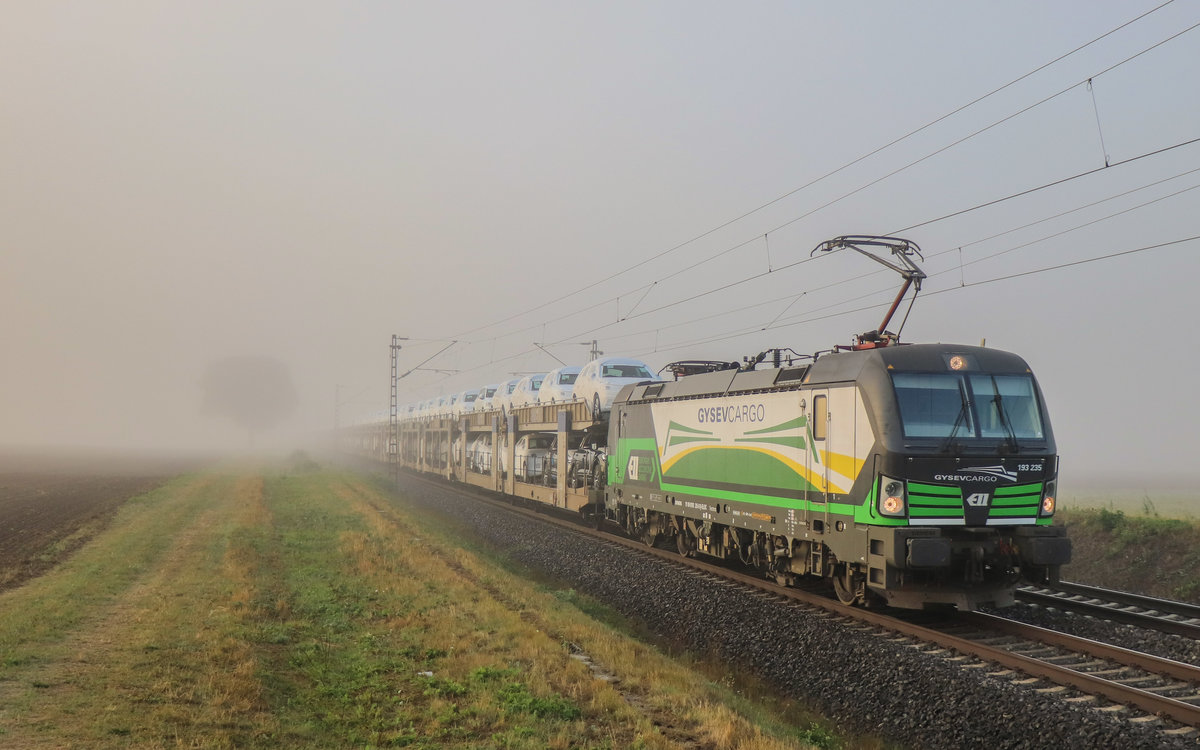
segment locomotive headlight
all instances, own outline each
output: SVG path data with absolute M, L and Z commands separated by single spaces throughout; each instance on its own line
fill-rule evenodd
M 1056 482 L 1052 480 L 1045 484 L 1039 515 L 1044 517 L 1053 515 L 1056 508 Z
M 885 477 L 881 477 L 880 482 L 881 491 L 879 501 L 879 510 L 882 515 L 894 517 L 904 516 L 905 512 L 905 497 L 903 482 Z

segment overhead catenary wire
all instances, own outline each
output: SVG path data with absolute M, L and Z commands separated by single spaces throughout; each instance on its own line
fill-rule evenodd
M 922 227 L 963 215 L 1050 188 L 1100 173 L 1108 169 L 1128 165 L 1155 156 L 1199 143 L 1200 137 L 1188 140 L 1165 147 L 1080 173 L 1000 198 L 963 209 L 899 229 L 893 230 L 892 234 L 901 234 Z
M 1179 239 L 1129 249 L 1041 268 L 999 276 L 967 283 L 961 286 L 953 286 L 943 289 L 924 292 L 925 297 L 936 296 L 948 293 L 960 292 L 966 289 L 1050 272 L 1175 246 L 1186 243 L 1200 241 L 1200 234 Z M 861 312 L 878 310 L 891 302 L 880 302 L 873 304 L 781 324 L 774 326 L 776 330 L 802 325 Z M 744 329 L 724 334 L 690 341 L 671 346 L 659 346 L 655 351 L 660 352 L 714 343 L 743 336 L 756 331 L 758 329 Z M 647 352 L 640 352 L 633 356 L 646 356 Z
M 677 244 L 606 276 L 562 295 L 516 313 L 461 332 L 453 337 L 461 339 L 482 330 L 503 324 L 571 298 L 695 243 L 766 209 L 806 189 L 822 182 L 872 157 L 905 141 L 1017 84 L 1171 5 L 1175 0 L 1166 1 L 1112 28 L 1087 42 L 1072 49 L 932 120 L 781 195 Z M 806 214 L 788 223 L 793 223 L 811 214 Z M 765 233 L 777 231 L 782 225 Z
M 960 262 L 959 266 L 929 273 L 927 277 L 931 279 L 960 270 L 964 266 L 969 266 L 1067 234 L 1129 213 L 1200 188 L 1200 185 L 1194 185 L 1126 209 L 1121 210 L 1069 228 L 1043 236 L 1034 240 L 964 263 Z M 890 288 L 876 290 L 817 309 L 825 309 L 892 292 Z M 939 252 L 930 254 L 928 258 L 932 258 L 954 252 L 959 248 L 950 248 Z M 970 286 L 963 277 L 958 285 L 962 287 Z M 870 274 L 874 275 L 886 272 L 880 271 Z M 795 317 L 786 320 L 795 321 Z
M 964 263 L 961 257 L 963 249 L 1050 221 L 1136 193 L 1200 171 L 1198 167 L 1168 177 L 1153 181 L 1125 191 L 981 238 L 961 243 L 950 249 L 928 253 L 930 259 L 952 252 L 957 252 L 960 256 L 957 268 L 961 271 Z M 694 324 L 770 305 L 787 300 L 791 301 L 770 323 L 777 321 L 800 298 L 796 295 L 790 294 L 760 301 L 728 310 L 723 310 L 682 322 L 618 335 L 615 340 L 630 339 Z M 881 275 L 887 272 L 881 269 L 831 282 L 802 292 L 800 296 L 827 290 L 862 279 L 866 276 Z M 968 265 L 1064 234 L 1060 232 L 1053 235 L 1048 235 L 1023 245 L 972 261 Z M 1145 202 L 1133 208 L 1141 208 L 1194 189 L 1194 186 Z M 1128 213 L 1131 209 L 1127 209 L 1101 217 L 1098 221 Z M 889 290 L 877 290 L 864 297 L 880 294 Z M 841 304 L 864 298 L 860 297 L 843 300 Z M 1093 221 L 1075 228 L 1080 228 L 1097 222 Z M 933 272 L 931 276 L 939 276 L 941 272 Z
M 656 344 L 655 351 L 668 351 L 690 345 L 699 345 L 705 343 L 714 343 L 731 338 L 808 322 L 816 322 L 845 314 L 878 308 L 878 304 L 815 317 L 804 317 L 797 321 L 794 317 L 784 318 L 782 324 L 778 322 L 786 311 L 800 298 L 792 293 L 784 297 L 760 302 L 730 311 L 722 311 L 697 319 L 690 320 L 683 323 L 657 327 L 648 331 L 626 334 L 617 338 L 633 338 L 653 332 L 657 336 L 660 331 L 688 325 L 702 320 L 726 316 L 732 312 L 737 312 L 781 301 L 785 299 L 792 300 L 787 307 L 768 324 L 742 328 L 732 333 L 685 344 L 671 345 Z M 959 247 L 966 247 L 1057 218 L 1097 205 L 1116 198 L 1125 196 L 1168 181 L 1200 171 L 1199 167 L 1175 175 L 1148 183 L 1140 187 L 1125 191 L 1116 195 L 1041 219 L 988 237 L 963 243 L 952 248 L 930 254 L 931 258 L 953 251 Z M 689 302 L 729 288 L 767 276 L 767 272 L 761 272 L 734 282 L 640 313 L 636 315 L 628 315 L 619 322 L 634 318 L 638 318 Z M 964 265 L 971 265 L 1011 251 L 1025 247 L 1085 226 L 1143 207 L 1194 189 L 1194 187 L 1178 191 L 1132 208 L 1123 210 L 1063 232 L 1059 232 L 992 255 L 970 261 Z M 979 205 L 983 206 L 990 205 L 1018 196 L 1027 194 L 1085 176 L 1101 170 L 1090 170 L 1089 172 L 1052 182 Z M 1144 158 L 1164 153 L 1180 147 L 1196 143 L 1200 138 L 1189 141 L 1127 159 L 1112 165 L 1114 168 L 1137 161 Z M 574 333 L 549 343 L 558 344 L 570 341 L 584 335 L 591 335 L 617 324 L 609 323 L 580 332 Z M 874 275 L 885 271 L 873 271 L 868 274 L 859 274 L 853 277 L 825 284 L 815 289 L 804 292 L 801 296 L 817 289 L 828 289 L 860 279 L 867 275 Z M 537 349 L 524 349 L 515 353 L 492 360 L 495 364 L 517 359 L 537 352 Z M 858 300 L 885 293 L 890 290 L 882 289 L 867 294 L 843 300 L 818 310 L 845 304 Z M 801 260 L 772 269 L 775 273 L 813 261 L 821 256 L 802 258 Z M 612 300 L 604 300 L 576 311 L 572 314 L 581 313 L 603 306 Z M 482 369 L 489 365 L 480 365 L 479 367 L 463 369 L 462 374 Z M 544 334 L 544 324 L 527 327 L 521 331 L 543 328 Z M 961 284 L 960 288 L 970 287 L 974 282 Z M 937 276 L 945 272 L 934 272 L 930 276 Z M 509 331 L 503 338 L 516 334 Z M 927 292 L 925 296 L 929 296 L 935 292 Z M 436 339 L 425 339 L 430 342 Z M 927 224 L 938 220 L 930 220 Z M 963 211 L 975 210 L 971 208 Z M 809 315 L 812 311 L 804 314 Z
M 1037 106 L 1076 87 L 1079 82 L 1051 96 L 1044 99 L 969 135 L 937 150 L 901 168 L 873 181 L 862 187 L 793 219 L 761 235 L 767 242 L 768 262 L 767 273 L 754 274 L 740 280 L 724 284 L 712 289 L 650 309 L 637 312 L 648 296 L 650 292 L 660 281 L 675 277 L 709 261 L 727 254 L 757 239 L 760 235 L 756 234 L 752 239 L 717 252 L 704 260 L 685 269 L 675 271 L 658 280 L 651 281 L 648 285 L 638 288 L 644 291 L 635 304 L 625 315 L 618 314 L 616 321 L 566 337 L 556 343 L 581 335 L 592 334 L 631 319 L 647 316 L 732 288 L 740 284 L 752 282 L 768 274 L 796 267 L 811 260 L 807 258 L 775 268 L 770 259 L 769 234 L 790 225 L 815 212 L 881 181 L 919 162 L 941 153 L 970 138 L 980 134 Z M 932 219 L 892 232 L 897 234 L 985 208 L 1009 200 L 1085 177 L 1107 169 L 1120 166 L 1200 142 L 1200 137 L 1110 164 L 1033 188 L 980 204 Z M 846 165 L 849 166 L 903 140 L 908 137 L 946 118 L 1031 75 L 1136 21 L 1170 4 L 1170 2 L 1160 5 L 1082 46 L 1075 49 L 1017 79 L 974 100 L 970 103 L 929 123 L 922 127 Z M 634 269 L 656 258 L 690 244 L 696 240 L 708 235 L 782 199 L 785 195 L 741 216 L 662 253 L 598 281 L 588 285 L 577 291 L 582 291 L 593 288 L 599 284 L 615 278 L 626 271 Z M 1166 38 L 1143 50 L 1091 76 L 1089 81 L 1133 60 L 1162 45 L 1196 28 L 1199 24 L 1195 24 Z M 466 333 L 475 332 L 516 318 L 526 313 L 522 312 L 501 320 L 495 321 L 484 326 L 480 326 Z M 568 298 L 578 292 L 573 292 L 524 312 L 530 312 Z M 498 362 L 530 354 L 530 349 L 502 358 Z M 497 340 L 512 335 L 511 331 L 501 336 L 491 338 L 493 349 Z M 587 306 L 585 310 L 607 304 L 611 299 Z M 795 302 L 796 297 L 774 320 L 778 320 Z M 770 327 L 769 323 L 767 327 L 760 327 L 759 330 L 766 330 Z M 792 299 L 794 295 L 789 295 L 786 299 Z M 659 326 L 655 331 L 660 330 L 664 327 Z M 789 194 L 799 191 L 806 185 Z
M 1183 194 L 1200 187 L 1195 185 L 1107 215 L 1037 239 L 966 263 L 960 263 L 958 270 L 964 265 L 972 265 L 1017 250 L 1022 249 L 1107 220 L 1112 219 Z M 827 319 L 841 314 L 877 308 L 881 303 L 875 303 L 867 307 L 861 307 L 824 316 L 812 317 L 813 312 L 835 308 L 862 300 L 890 293 L 894 290 L 889 287 L 871 291 L 854 297 L 842 300 L 810 310 L 798 316 L 792 316 L 783 320 L 786 325 L 790 325 Z M 719 335 L 714 341 L 718 341 L 780 327 L 777 323 L 782 317 L 782 312 L 766 326 L 756 327 L 742 327 L 731 333 Z M 824 290 L 869 276 L 882 274 L 887 272 L 880 270 L 830 283 L 809 291 Z M 1106 201 L 1099 201 L 1029 224 L 1021 228 L 1026 228 Z M 929 254 L 930 258 L 957 251 L 962 247 L 977 243 L 971 242 L 958 247 Z M 930 279 L 953 272 L 955 268 L 929 273 Z M 1139 190 L 1160 184 L 1168 180 L 1161 180 L 1142 186 Z M 1194 169 L 1167 179 L 1173 179 L 1199 171 Z M 960 287 L 970 286 L 963 277 L 959 282 Z M 1113 198 L 1123 196 L 1136 191 L 1127 191 Z M 748 309 L 762 305 L 762 303 L 741 308 Z M 634 338 L 642 334 L 629 334 L 627 338 Z M 688 323 L 682 323 L 671 327 L 682 327 Z M 723 313 L 713 315 L 708 317 L 721 317 Z M 708 343 L 707 339 L 701 343 Z
M 1200 234 L 1187 237 L 1109 253 L 1099 256 L 1071 261 L 1046 267 L 999 276 L 926 292 L 925 297 L 936 296 L 950 292 L 957 292 L 974 287 L 1036 275 L 1175 246 L 1200 240 Z M 764 330 L 779 330 L 866 311 L 877 310 L 890 303 L 885 301 L 858 307 L 776 324 L 766 327 L 745 328 L 718 335 L 665 346 L 656 341 L 654 350 L 636 353 L 632 356 L 642 356 L 728 340 Z M 537 350 L 524 350 L 499 359 L 494 362 L 508 361 L 531 353 Z M 460 373 L 468 373 L 484 369 L 495 363 L 485 363 L 473 368 L 464 369 Z
M 1161 40 L 1083 80 L 1078 82 L 927 154 L 857 188 L 768 230 L 767 234 L 776 232 L 839 202 L 994 128 L 1076 88 L 1087 81 L 1112 71 L 1173 40 L 1200 27 L 1200 23 L 1196 23 Z M 888 233 L 896 236 L 914 229 L 985 208 L 1092 175 L 1107 169 L 1123 166 L 1200 142 L 1199 137 L 1086 171 L 906 227 Z M 627 315 L 619 320 L 601 325 L 564 338 L 572 338 L 579 335 L 590 335 L 631 318 L 644 316 L 713 294 L 770 275 L 765 272 L 751 275 L 739 280 L 640 313 L 636 316 Z M 760 235 L 751 238 L 720 251 L 702 261 L 687 268 L 672 272 L 656 280 L 661 281 L 678 276 L 702 264 L 756 241 Z M 794 267 L 810 260 L 806 259 L 772 269 L 779 272 Z
M 1200 143 L 1200 137 L 1113 163 L 1110 167 L 1101 167 L 1047 183 L 983 203 L 889 233 L 899 235 L 918 227 L 924 226 L 1063 184 L 1095 174 L 1106 169 L 1126 166 L 1147 158 L 1167 153 L 1176 149 Z M 744 277 L 632 315 L 628 315 L 620 321 L 605 323 L 564 336 L 555 343 L 571 340 L 580 336 L 592 335 L 626 321 L 647 316 L 715 294 L 769 276 L 769 272 L 757 272 Z M 816 256 L 804 258 L 775 268 L 774 273 L 794 268 L 825 256 Z

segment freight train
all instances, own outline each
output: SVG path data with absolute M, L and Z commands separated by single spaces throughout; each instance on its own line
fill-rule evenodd
M 964 610 L 1011 605 L 1017 583 L 1057 581 L 1072 552 L 1064 527 L 1054 525 L 1058 456 L 1043 396 L 1029 365 L 1018 355 L 982 347 L 941 344 L 903 344 L 885 328 L 906 290 L 924 277 L 910 258 L 920 250 L 905 239 L 855 236 L 834 239 L 817 249 L 853 248 L 902 273 L 906 283 L 879 329 L 859 336 L 854 344 L 802 358 L 774 350 L 773 366 L 761 367 L 765 355 L 737 363 L 677 363 L 674 380 L 650 380 L 624 386 L 605 414 L 584 400 L 459 415 L 407 417 L 360 429 L 358 447 L 372 449 L 394 463 L 581 513 L 594 522 L 613 524 L 650 545 L 672 544 L 680 554 L 739 561 L 788 586 L 811 576 L 827 580 L 841 602 L 915 608 L 950 604 Z M 553 446 L 532 467 L 514 446 L 533 432 L 551 434 Z M 467 459 L 467 443 L 494 446 L 498 460 Z M 875 247 L 889 248 L 895 260 L 885 261 L 870 253 Z

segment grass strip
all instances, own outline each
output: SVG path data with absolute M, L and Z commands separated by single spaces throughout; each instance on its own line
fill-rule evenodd
M 53 572 L 1 598 L 0 647 L 6 655 L 0 685 L 4 708 L 0 716 L 0 745 L 26 747 L 234 747 L 242 737 L 262 735 L 272 720 L 263 710 L 254 656 L 247 643 L 237 638 L 236 601 L 245 578 L 229 555 L 229 538 L 235 528 L 261 525 L 261 479 L 221 476 L 184 478 L 128 503 L 108 530 Z
M 0 597 L 0 747 L 457 748 L 738 748 L 742 750 L 835 746 L 832 734 L 815 727 L 800 729 L 737 709 L 730 692 L 585 613 L 590 604 L 570 592 L 555 592 L 508 572 L 401 506 L 390 492 L 349 474 L 313 473 L 186 477 L 128 503 L 109 528 L 51 573 Z

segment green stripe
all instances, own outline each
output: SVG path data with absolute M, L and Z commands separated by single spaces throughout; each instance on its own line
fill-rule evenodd
M 962 500 L 958 498 L 918 498 L 910 497 L 907 504 L 916 508 L 955 508 L 962 509 Z
M 914 482 L 909 482 L 908 487 L 910 496 L 915 494 L 924 495 L 953 496 L 961 499 L 961 491 L 959 487 L 955 486 L 933 485 L 925 484 Z
M 806 426 L 808 417 L 802 416 L 772 427 L 763 428 L 756 430 L 745 431 L 743 434 L 748 435 L 756 435 L 782 431 Z
M 698 442 L 705 442 L 712 443 L 719 442 L 719 439 L 714 437 L 693 437 L 681 436 L 677 437 L 673 436 L 669 440 L 669 446 Z
M 990 510 L 989 517 L 1032 517 L 1036 515 L 1037 511 L 1037 506 L 1025 507 L 994 507 Z
M 1021 495 L 1023 496 L 1003 497 L 994 497 L 992 503 L 993 507 L 1002 507 L 1031 506 L 1036 507 L 1040 504 L 1040 495 Z
M 665 493 L 693 498 L 745 503 L 784 509 L 807 510 L 816 514 L 824 514 L 827 509 L 825 504 L 775 496 L 768 494 L 757 494 L 675 484 L 665 481 L 660 484 L 661 489 Z M 828 511 L 830 515 L 838 515 L 851 516 L 856 511 L 857 506 L 840 503 L 828 503 Z M 764 493 L 769 493 L 769 488 L 764 488 Z
M 962 518 L 962 513 L 954 514 L 948 514 L 944 508 L 923 508 L 910 506 L 908 513 L 909 517 L 930 518 L 952 518 L 957 519 Z
M 1018 495 L 1036 495 L 1040 497 L 1043 489 L 1042 483 L 1038 483 L 1001 487 L 997 487 L 994 492 L 995 497 L 1004 497 Z
M 791 437 L 763 438 L 736 438 L 734 442 L 739 443 L 751 443 L 781 445 L 787 447 L 791 447 L 803 451 L 806 446 L 806 440 L 801 436 L 793 436 Z
M 705 435 L 713 435 L 713 431 L 705 431 L 700 429 L 688 427 L 680 424 L 674 421 L 670 421 L 668 428 L 668 432 L 675 431 L 685 432 L 694 434 Z

